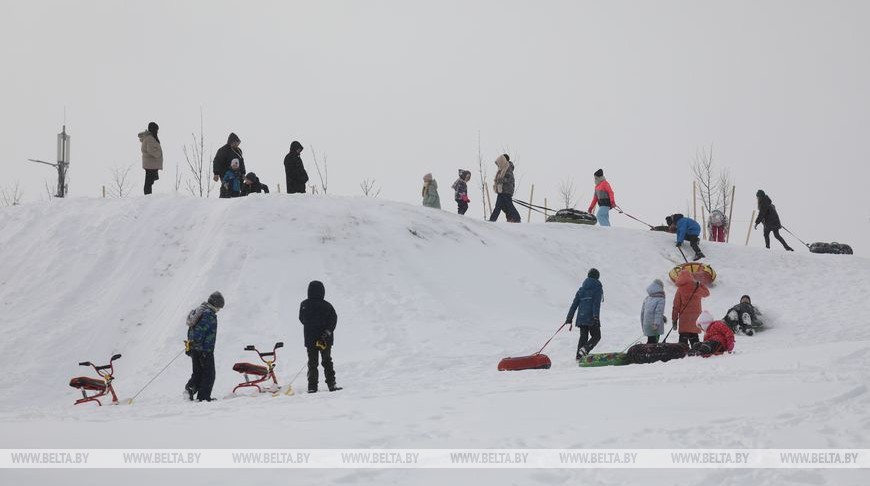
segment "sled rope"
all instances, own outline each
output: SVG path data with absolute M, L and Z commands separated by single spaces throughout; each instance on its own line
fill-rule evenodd
M 565 326 L 570 324 L 570 322 L 566 322 L 560 326 L 550 339 L 549 338 L 539 351 L 534 354 L 540 354 L 552 340 Z
M 526 202 L 514 199 L 513 201 L 521 206 L 538 213 L 543 214 L 546 216 L 549 214 L 542 210 L 544 208 L 538 209 L 536 209 L 540 207 L 527 203 Z M 548 209 L 546 210 L 548 211 L 552 211 L 554 210 Z
M 131 398 L 127 402 L 128 404 L 132 404 L 135 398 L 139 396 L 139 395 L 143 391 L 158 377 L 180 356 L 185 352 L 182 350 L 150 380 Z
M 783 226 L 782 225 L 782 229 L 789 233 L 792 236 L 797 239 L 797 240 L 803 244 L 808 248 L 811 246 L 799 238 L 787 228 Z
M 654 226 L 639 219 L 624 211 L 620 208 L 616 210 L 621 214 L 623 214 L 628 217 L 645 225 L 652 229 L 654 228 Z

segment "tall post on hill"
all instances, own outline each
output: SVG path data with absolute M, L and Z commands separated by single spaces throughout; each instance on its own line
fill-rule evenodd
M 753 210 L 752 213 L 749 223 L 746 240 L 745 242 L 745 246 L 748 246 L 748 244 L 756 214 L 756 210 Z
M 39 163 L 51 166 L 56 169 L 58 176 L 57 190 L 55 197 L 61 198 L 65 197 L 68 192 L 67 174 L 70 161 L 70 141 L 71 137 L 66 133 L 65 125 L 63 125 L 62 132 L 57 135 L 57 163 L 52 163 L 34 159 L 28 159 L 30 162 Z
M 534 184 L 532 184 L 531 187 L 529 202 L 528 214 L 527 219 L 527 223 L 531 223 L 531 219 L 532 205 L 534 204 L 533 200 L 534 194 Z
M 726 232 L 726 243 L 730 241 L 730 231 L 733 213 L 734 201 L 736 186 L 732 185 L 731 197 L 729 211 L 728 222 Z

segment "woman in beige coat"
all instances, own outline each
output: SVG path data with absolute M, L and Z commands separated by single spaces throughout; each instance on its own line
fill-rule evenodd
M 154 122 L 149 122 L 147 131 L 139 133 L 138 136 L 141 143 L 142 161 L 143 168 L 145 172 L 144 194 L 148 195 L 152 193 L 152 187 L 154 182 L 159 179 L 159 175 L 158 171 L 163 169 L 163 157 L 162 150 L 158 136 L 158 125 Z

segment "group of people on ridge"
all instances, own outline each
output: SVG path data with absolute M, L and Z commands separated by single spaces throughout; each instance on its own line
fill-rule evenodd
M 308 381 L 308 393 L 317 393 L 319 378 L 318 365 L 322 364 L 328 391 L 337 391 L 343 389 L 336 385 L 336 375 L 332 358 L 332 348 L 334 344 L 334 333 L 337 323 L 337 315 L 335 309 L 325 298 L 325 285 L 319 281 L 310 281 L 308 288 L 308 297 L 300 303 L 299 319 L 303 326 L 303 338 L 307 353 Z M 187 319 L 187 339 L 185 343 L 185 352 L 192 360 L 192 374 L 185 387 L 188 399 L 203 402 L 213 401 L 212 392 L 216 374 L 214 356 L 218 324 L 217 313 L 226 306 L 224 297 L 219 291 L 215 291 L 201 304 L 189 313 Z

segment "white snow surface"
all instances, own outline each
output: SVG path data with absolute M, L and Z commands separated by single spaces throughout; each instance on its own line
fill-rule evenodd
M 870 261 L 858 256 L 834 256 L 703 243 L 704 252 L 720 276 L 703 307 L 719 317 L 746 292 L 764 312 L 769 328 L 753 337 L 737 336 L 735 354 L 646 365 L 582 369 L 573 362 L 579 332 L 563 330 L 544 351 L 554 360 L 551 370 L 498 372 L 500 358 L 533 353 L 558 329 L 589 267 L 599 268 L 605 292 L 599 352 L 622 350 L 640 336 L 639 314 L 647 285 L 656 277 L 665 281 L 669 305 L 675 291 L 666 274 L 680 258 L 670 235 L 650 231 L 560 224 L 506 224 L 371 198 L 264 195 L 224 201 L 157 195 L 116 200 L 81 199 L 0 209 L 0 390 L 0 448 L 853 448 L 870 447 L 870 331 L 866 310 L 870 287 Z M 202 405 L 181 399 L 191 369 L 183 354 L 131 406 L 72 406 L 79 393 L 67 385 L 71 377 L 92 374 L 79 361 L 102 363 L 117 352 L 115 387 L 124 402 L 181 351 L 187 312 L 219 289 L 228 303 L 218 316 L 215 397 L 225 398 L 241 376 L 230 369 L 235 362 L 256 360 L 245 344 L 267 348 L 280 339 L 278 378 L 285 384 L 306 361 L 297 309 L 312 279 L 322 280 L 339 317 L 333 354 L 341 392 L 285 397 L 239 397 Z M 566 470 L 416 471 L 388 470 L 108 471 L 50 470 L 0 471 L 2 484 L 86 484 L 93 478 L 132 484 L 245 484 L 274 478 L 284 483 L 455 484 L 868 484 L 866 471 L 802 470 Z M 305 372 L 293 383 L 297 392 L 305 392 Z

